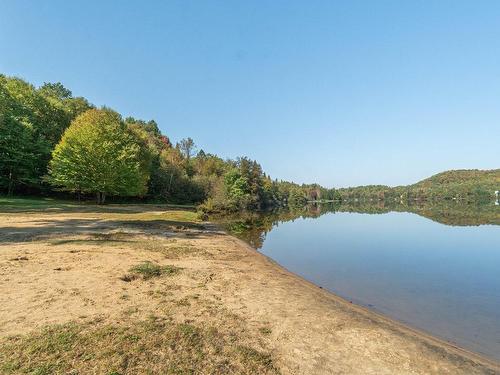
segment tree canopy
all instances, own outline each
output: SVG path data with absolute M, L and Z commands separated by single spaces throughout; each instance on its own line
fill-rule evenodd
M 149 174 L 142 172 L 142 163 L 140 141 L 126 126 L 119 114 L 107 109 L 92 109 L 82 114 L 76 118 L 65 132 L 59 144 L 55 147 L 49 167 L 49 181 L 54 185 L 73 192 L 96 193 L 98 203 L 104 202 L 106 195 L 135 196 L 145 194 Z
M 127 197 L 159 202 L 199 204 L 204 212 L 221 211 L 252 210 L 287 206 L 300 207 L 311 201 L 370 201 L 395 200 L 402 201 L 451 199 L 471 201 L 490 200 L 495 198 L 495 191 L 500 190 L 500 170 L 488 171 L 451 171 L 436 175 L 413 185 L 394 187 L 375 185 L 341 189 L 329 189 L 316 184 L 302 184 L 272 179 L 255 160 L 243 157 L 232 160 L 225 160 L 198 147 L 190 137 L 184 138 L 174 145 L 169 137 L 162 132 L 155 120 L 145 120 L 128 117 L 123 120 L 119 114 L 109 109 L 97 109 L 83 97 L 74 97 L 72 92 L 60 83 L 45 83 L 38 88 L 21 79 L 0 75 L 0 192 L 10 194 L 58 194 L 62 190 L 85 195 L 98 194 L 98 201 L 104 200 L 106 196 Z
M 92 107 L 84 98 L 75 98 L 61 83 L 51 84 L 45 84 L 38 89 L 21 79 L 0 75 L 0 190 L 9 193 L 35 193 L 51 189 L 43 182 L 43 177 L 47 171 L 47 167 L 53 149 L 60 139 L 63 132 L 77 115 Z
M 0 75 L 0 191 L 9 194 L 53 194 L 63 190 L 73 193 L 84 194 L 99 193 L 99 201 L 107 196 L 132 196 L 153 201 L 180 203 L 206 203 L 201 207 L 207 211 L 220 210 L 263 209 L 267 207 L 287 205 L 289 201 L 299 205 L 309 200 L 314 200 L 332 196 L 335 190 L 322 188 L 317 185 L 298 185 L 290 182 L 273 180 L 263 172 L 262 168 L 257 162 L 244 157 L 233 160 L 224 160 L 201 149 L 196 153 L 197 147 L 192 138 L 188 137 L 181 140 L 174 146 L 154 120 L 144 120 L 128 117 L 123 121 L 118 114 L 108 109 L 98 110 L 83 97 L 74 97 L 72 91 L 58 83 L 45 83 L 37 88 L 22 79 Z

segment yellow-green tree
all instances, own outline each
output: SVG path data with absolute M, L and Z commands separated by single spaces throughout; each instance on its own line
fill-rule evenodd
M 108 109 L 91 109 L 78 116 L 71 124 L 54 150 L 49 167 L 49 175 L 48 180 L 54 185 L 68 191 L 88 193 L 95 193 L 99 204 L 104 202 L 107 195 L 126 196 L 135 196 L 144 194 L 149 176 L 142 170 L 141 151 L 138 140 L 123 122 L 119 114 Z

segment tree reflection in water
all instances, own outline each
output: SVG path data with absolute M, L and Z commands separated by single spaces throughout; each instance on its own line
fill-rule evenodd
M 455 226 L 500 225 L 500 206 L 493 204 L 471 204 L 454 201 L 413 202 L 377 201 L 358 201 L 360 202 L 326 203 L 313 203 L 303 207 L 291 208 L 260 212 L 244 212 L 231 215 L 210 217 L 212 221 L 219 223 L 225 230 L 250 244 L 253 248 L 260 249 L 263 245 L 267 233 L 284 222 L 294 221 L 299 218 L 316 218 L 328 213 L 347 212 L 351 213 L 382 214 L 393 212 L 408 212 L 416 214 L 442 224 Z

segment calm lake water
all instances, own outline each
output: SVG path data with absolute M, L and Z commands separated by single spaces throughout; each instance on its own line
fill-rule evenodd
M 377 214 L 342 212 L 317 207 L 305 213 L 277 213 L 231 221 L 228 228 L 289 270 L 347 299 L 473 351 L 500 360 L 500 224 L 500 207 L 491 205 L 486 208 L 436 209 L 416 208 L 419 214 L 408 212 L 392 212 L 388 208 Z

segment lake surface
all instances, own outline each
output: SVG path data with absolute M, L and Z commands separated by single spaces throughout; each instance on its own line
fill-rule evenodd
M 289 270 L 347 299 L 465 348 L 500 361 L 500 224 L 500 206 L 489 206 L 485 208 L 466 207 L 460 210 L 432 209 L 420 208 L 418 214 L 411 212 L 392 212 L 389 208 L 378 214 L 343 212 L 333 209 L 316 208 L 306 213 L 275 213 L 232 222 L 229 229 Z

